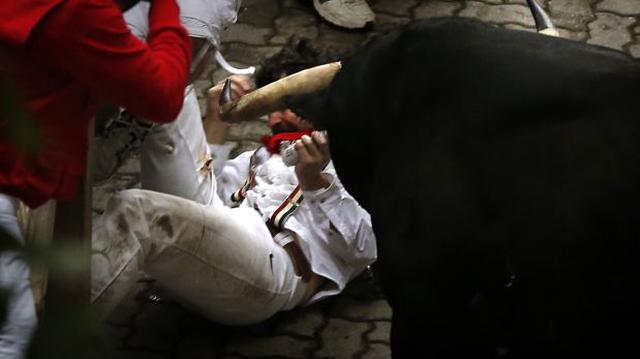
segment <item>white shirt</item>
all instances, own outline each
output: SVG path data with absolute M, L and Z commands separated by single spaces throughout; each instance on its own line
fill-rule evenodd
M 237 16 L 242 0 L 177 0 L 180 10 L 180 16 L 182 25 L 188 30 L 189 36 L 199 38 L 205 38 L 218 48 L 220 44 L 219 33 L 237 20 Z M 124 13 L 125 20 L 134 35 L 142 39 L 146 39 L 149 27 L 148 18 L 150 2 L 140 2 Z
M 359 274 L 377 259 L 377 249 L 370 216 L 344 188 L 338 178 L 331 162 L 322 172 L 331 178 L 331 186 L 315 191 L 303 191 L 303 199 L 300 205 L 284 223 L 285 235 L 287 230 L 295 233 L 299 239 L 299 243 L 310 264 L 313 272 L 329 279 L 332 283 L 325 286 L 310 299 L 309 304 L 324 297 L 337 294 L 343 290 L 348 282 Z M 287 167 L 279 155 L 269 155 L 265 148 L 260 148 L 256 155 L 257 159 L 255 186 L 247 191 L 245 199 L 239 206 L 255 208 L 261 213 L 265 222 L 299 184 L 293 167 Z M 228 160 L 229 149 L 225 146 L 211 145 L 218 194 L 225 204 L 232 206 L 237 205 L 231 199 L 231 195 L 243 185 L 249 174 L 250 161 L 253 151 L 243 153 L 234 159 Z M 279 238 L 278 243 L 282 245 L 286 243 L 286 238 Z

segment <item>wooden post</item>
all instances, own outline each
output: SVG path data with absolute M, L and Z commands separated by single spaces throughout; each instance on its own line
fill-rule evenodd
M 56 210 L 56 200 L 50 200 L 36 209 L 32 209 L 21 203 L 18 212 L 18 217 L 25 240 L 26 244 L 31 248 L 36 248 L 39 250 L 45 250 L 51 246 Z M 41 261 L 34 261 L 30 267 L 30 281 L 38 314 L 42 315 L 47 284 L 47 266 Z
M 32 353 L 37 357 L 58 357 L 62 358 L 89 357 L 95 358 L 100 357 L 95 348 L 95 323 L 92 319 L 90 308 L 90 251 L 91 245 L 92 203 L 91 168 L 88 164 L 85 178 L 78 191 L 76 198 L 72 201 L 58 201 L 56 205 L 54 226 L 50 253 L 52 257 L 49 266 L 46 293 L 44 301 L 44 309 Z M 89 150 L 93 140 L 93 120 L 89 127 Z M 87 164 L 92 162 L 87 157 Z

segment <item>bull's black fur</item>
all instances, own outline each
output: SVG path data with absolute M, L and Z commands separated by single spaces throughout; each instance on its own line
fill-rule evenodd
M 552 358 L 580 354 L 594 354 L 609 358 L 628 349 L 637 356 L 640 259 L 640 65 L 622 52 L 526 32 L 503 30 L 470 20 L 438 19 L 417 22 L 371 43 L 347 61 L 331 85 L 317 125 L 328 130 L 336 169 L 347 190 L 371 213 L 379 247 L 378 275 L 393 312 L 391 343 L 394 357 L 428 358 L 493 357 L 497 351 L 512 357 Z

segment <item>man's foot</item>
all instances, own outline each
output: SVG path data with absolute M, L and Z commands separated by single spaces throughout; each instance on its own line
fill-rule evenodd
M 372 23 L 375 19 L 375 15 L 365 0 L 314 0 L 313 2 L 316 10 L 322 18 L 337 26 L 349 29 L 357 29 L 365 27 L 368 23 Z
M 105 127 L 104 136 L 100 137 L 96 137 L 93 147 L 93 178 L 94 184 L 99 184 L 111 178 L 114 174 L 130 156 L 133 153 L 139 150 L 148 134 L 153 126 L 152 124 L 147 124 L 137 120 L 132 114 L 125 110 L 122 110 L 117 116 L 109 121 Z

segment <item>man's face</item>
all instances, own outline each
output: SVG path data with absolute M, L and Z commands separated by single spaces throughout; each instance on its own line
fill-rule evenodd
M 274 134 L 285 132 L 296 132 L 306 130 L 312 130 L 313 128 L 311 122 L 297 115 L 292 111 L 288 109 L 271 113 L 268 117 L 268 124 Z
M 286 132 L 295 132 L 314 129 L 310 121 L 304 119 L 289 109 L 274 112 L 268 115 L 268 125 L 274 134 Z M 280 78 L 284 78 L 287 74 L 283 72 L 280 76 Z

